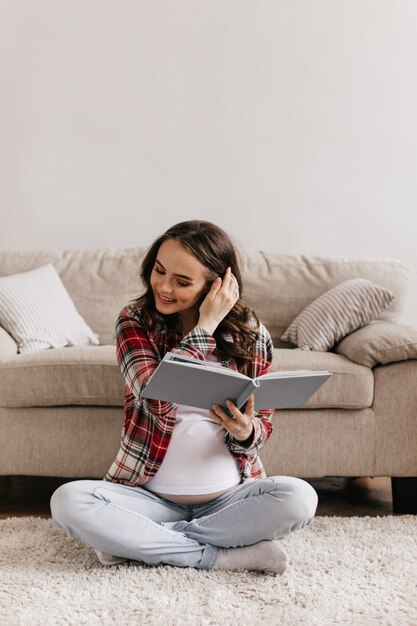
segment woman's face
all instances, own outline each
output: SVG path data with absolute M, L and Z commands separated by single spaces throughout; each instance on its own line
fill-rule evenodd
M 186 322 L 197 322 L 201 296 L 205 295 L 207 288 L 206 283 L 208 275 L 208 270 L 174 238 L 161 243 L 151 275 L 150 281 L 155 301 L 156 310 L 166 315 L 176 313 Z

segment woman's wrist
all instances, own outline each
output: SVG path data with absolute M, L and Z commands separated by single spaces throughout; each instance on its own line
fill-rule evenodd
M 197 325 L 211 335 L 213 335 L 214 332 L 218 325 L 218 323 L 214 322 L 214 321 L 202 318 L 200 318 Z
M 253 437 L 254 431 L 254 427 L 252 423 L 248 434 L 242 433 L 241 438 L 237 438 L 234 434 L 234 439 L 240 443 L 241 444 L 246 445 L 250 444 Z

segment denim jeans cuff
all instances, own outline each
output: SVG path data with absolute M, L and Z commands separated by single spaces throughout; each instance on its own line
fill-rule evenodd
M 219 548 L 210 544 L 206 544 L 200 564 L 198 565 L 198 569 L 212 569 L 217 557 L 219 550 Z

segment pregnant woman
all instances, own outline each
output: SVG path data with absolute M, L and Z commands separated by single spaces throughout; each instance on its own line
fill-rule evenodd
M 125 384 L 124 419 L 119 452 L 103 480 L 78 480 L 64 484 L 55 491 L 51 499 L 52 518 L 61 530 L 94 548 L 101 563 L 111 565 L 133 560 L 156 566 L 162 564 L 203 569 L 248 569 L 282 574 L 287 566 L 288 558 L 279 541 L 283 536 L 309 525 L 315 514 L 318 496 L 310 484 L 298 478 L 285 476 L 267 477 L 258 453 L 272 433 L 271 417 L 274 410 L 254 411 L 254 395 L 240 411 L 230 400 L 225 408 L 214 404 L 211 411 L 140 397 L 141 391 L 166 353 L 171 351 L 203 360 L 214 361 L 252 377 L 267 373 L 271 367 L 273 348 L 269 332 L 242 298 L 242 280 L 235 247 L 225 231 L 210 222 L 194 220 L 180 223 L 170 228 L 151 245 L 142 261 L 141 274 L 144 289 L 141 295 L 122 309 L 116 323 L 116 353 Z

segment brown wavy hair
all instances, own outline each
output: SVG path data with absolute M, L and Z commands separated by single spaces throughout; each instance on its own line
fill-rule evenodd
M 258 335 L 259 319 L 253 310 L 242 300 L 243 286 L 235 245 L 225 231 L 211 222 L 199 220 L 192 220 L 179 223 L 171 227 L 152 244 L 142 261 L 140 277 L 146 289 L 145 293 L 133 300 L 131 304 L 134 309 L 140 312 L 140 318 L 145 328 L 151 330 L 156 334 L 168 332 L 168 339 L 181 330 L 179 314 L 164 315 L 157 311 L 150 281 L 151 275 L 160 246 L 167 240 L 176 240 L 208 270 L 206 289 L 207 293 L 216 277 L 223 276 L 229 266 L 238 283 L 240 297 L 234 306 L 216 328 L 213 335 L 216 341 L 215 355 L 222 360 L 234 359 L 239 371 L 250 376 L 254 348 Z M 233 342 L 225 340 L 226 334 L 232 335 Z M 202 294 L 200 304 L 204 300 L 206 293 Z

